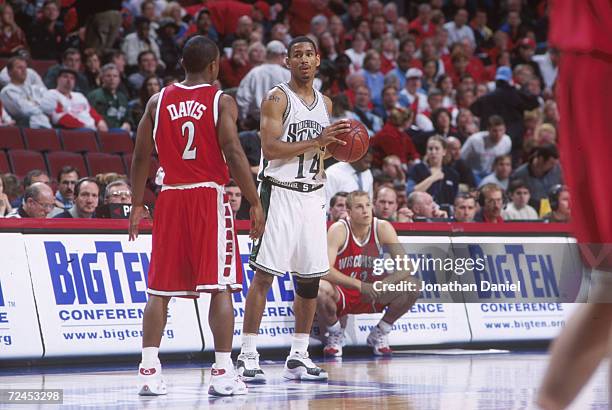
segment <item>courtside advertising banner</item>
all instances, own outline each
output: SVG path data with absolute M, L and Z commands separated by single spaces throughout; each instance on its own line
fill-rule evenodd
M 22 234 L 0 233 L 0 291 L 0 360 L 9 359 L 42 358 L 43 349 L 35 302 L 32 290 L 32 285 Z
M 472 341 L 527 340 L 547 340 L 556 337 L 576 304 L 566 302 L 581 301 L 585 296 L 580 294 L 586 289 L 578 253 L 575 245 L 570 244 L 567 237 L 452 237 L 455 256 L 459 257 L 468 255 L 473 258 L 483 258 L 485 262 L 483 268 L 468 271 L 460 277 L 459 281 L 477 285 L 475 291 L 463 291 L 472 334 Z M 513 285 L 499 288 L 495 285 Z
M 147 299 L 146 284 L 151 248 L 151 235 L 140 235 L 137 241 L 129 243 L 127 234 L 108 234 L 82 235 L 24 235 L 34 291 L 41 318 L 41 324 L 46 356 L 57 356 L 137 353 L 141 351 L 143 314 Z M 202 350 L 202 342 L 193 299 L 173 298 L 169 305 L 168 318 L 161 345 L 161 352 L 192 352 Z

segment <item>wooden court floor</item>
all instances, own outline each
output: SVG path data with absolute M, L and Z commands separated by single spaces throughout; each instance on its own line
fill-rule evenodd
M 0 370 L 0 388 L 64 389 L 64 405 L 0 405 L 0 408 L 28 409 L 32 408 L 151 409 L 157 408 L 180 409 L 215 408 L 242 409 L 324 410 L 339 409 L 355 410 L 362 409 L 458 409 L 537 409 L 533 401 L 547 361 L 546 352 L 479 355 L 397 355 L 390 359 L 354 358 L 322 362 L 317 361 L 331 373 L 329 383 L 284 381 L 281 376 L 282 362 L 262 361 L 262 366 L 269 376 L 269 383 L 262 385 L 252 385 L 247 396 L 223 398 L 212 398 L 207 395 L 208 367 L 192 363 L 171 363 L 164 367 L 169 392 L 168 396 L 149 398 L 136 396 L 136 371 L 128 366 L 103 366 L 95 368 L 76 367 L 19 369 Z M 606 362 L 600 368 L 574 404 L 572 409 L 608 409 L 607 368 Z

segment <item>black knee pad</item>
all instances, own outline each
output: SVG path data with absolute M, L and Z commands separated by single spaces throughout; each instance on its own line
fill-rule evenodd
M 317 298 L 320 280 L 320 277 L 309 279 L 297 277 L 296 280 L 296 293 L 301 297 L 307 299 L 313 299 Z

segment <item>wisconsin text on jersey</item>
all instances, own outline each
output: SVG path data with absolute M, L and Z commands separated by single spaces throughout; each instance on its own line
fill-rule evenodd
M 190 100 L 188 101 L 180 101 L 179 106 L 178 112 L 175 104 L 170 104 L 166 107 L 171 117 L 172 122 L 173 121 L 180 118 L 189 116 L 194 118 L 199 121 L 207 108 L 206 106 L 196 101 Z

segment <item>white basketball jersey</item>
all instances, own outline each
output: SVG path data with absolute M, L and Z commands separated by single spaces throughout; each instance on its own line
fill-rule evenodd
M 290 143 L 313 139 L 319 136 L 323 129 L 331 124 L 323 96 L 319 91 L 313 89 L 315 97 L 313 103 L 309 106 L 289 88 L 288 83 L 283 83 L 276 86 L 287 95 L 287 107 L 283 116 L 283 133 L 281 141 Z M 323 152 L 319 150 L 312 150 L 288 160 L 273 160 L 269 161 L 265 159 L 262 152 L 258 177 L 260 181 L 265 177 L 270 177 L 282 182 L 298 182 L 309 184 L 320 185 L 321 183 L 313 179 L 319 170 L 319 155 Z

